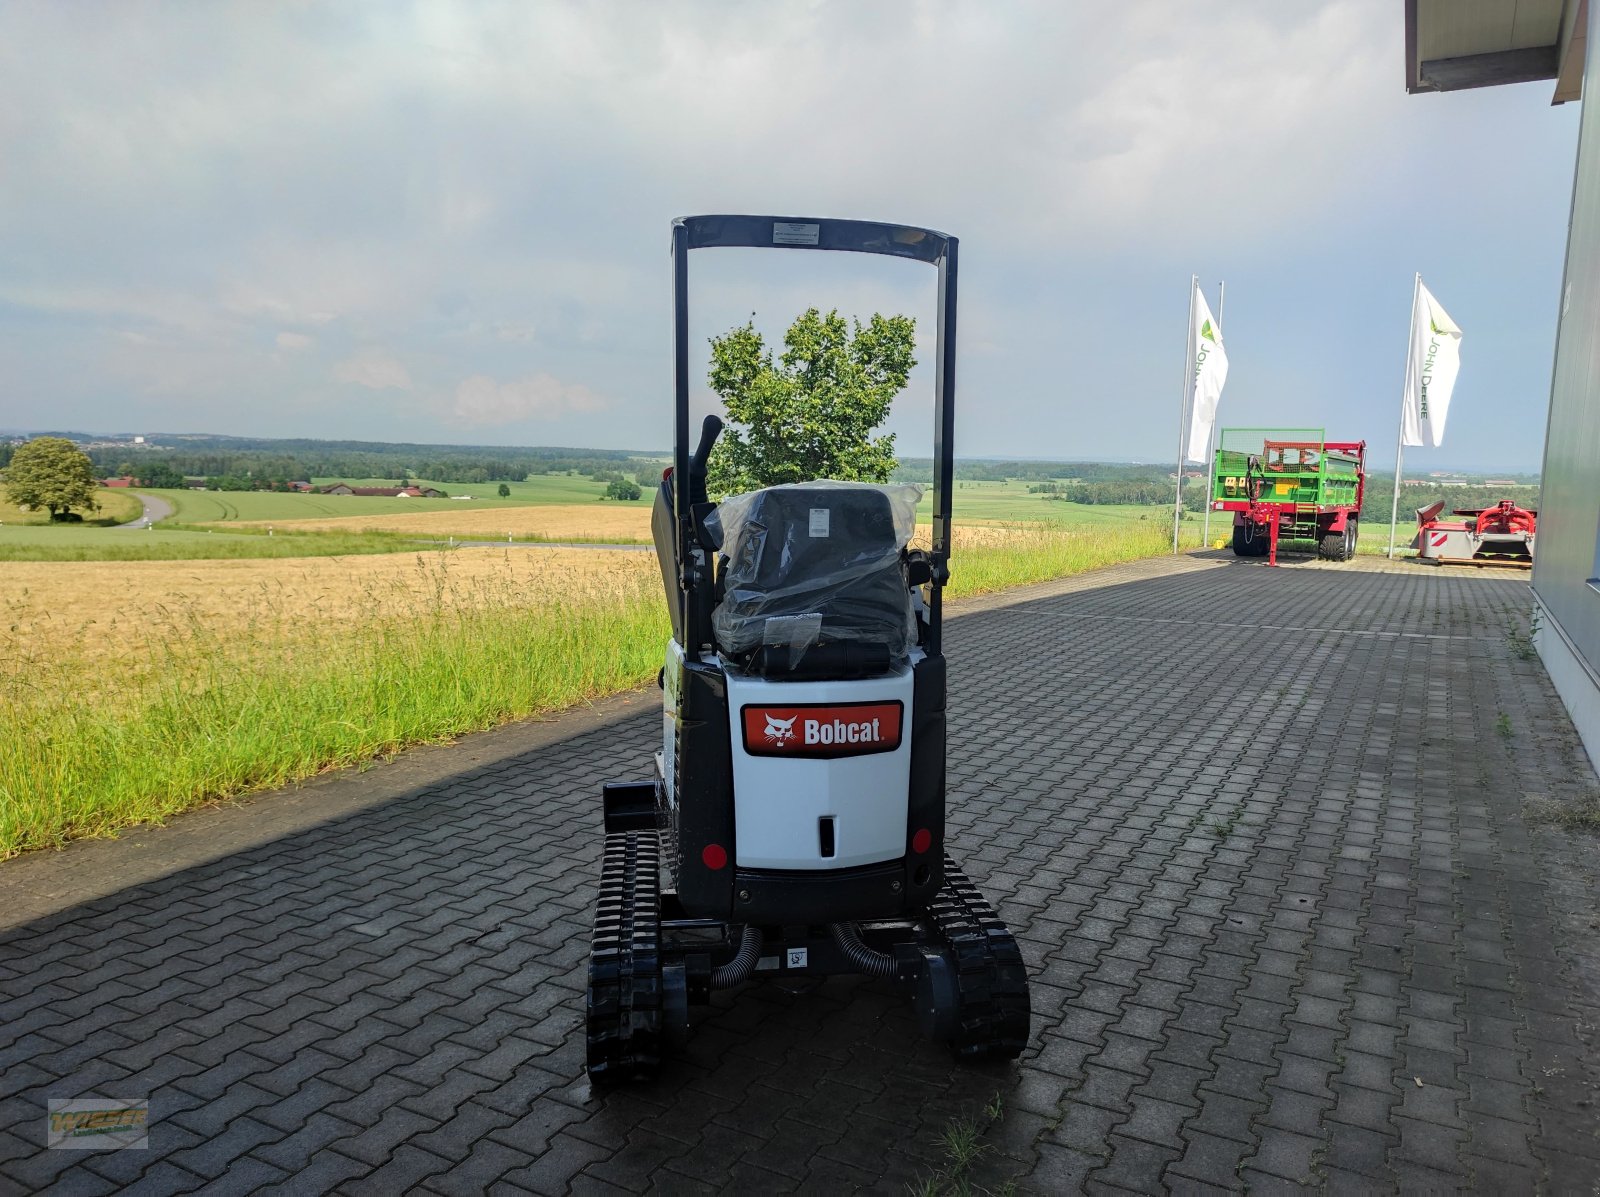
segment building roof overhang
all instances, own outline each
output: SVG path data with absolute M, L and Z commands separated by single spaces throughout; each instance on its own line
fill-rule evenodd
M 1551 79 L 1556 81 L 1552 104 L 1580 98 L 1586 34 L 1588 0 L 1405 0 L 1406 87 L 1408 92 L 1447 91 Z

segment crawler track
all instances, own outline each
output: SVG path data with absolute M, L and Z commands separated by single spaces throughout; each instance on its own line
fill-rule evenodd
M 590 1075 L 596 1082 L 609 1083 L 651 1076 L 659 1065 L 662 1036 L 662 984 L 659 917 L 659 840 L 656 832 L 627 832 L 607 835 L 588 969 L 586 1050 Z
M 960 1030 L 950 1041 L 953 1050 L 962 1057 L 986 1056 L 1008 1060 L 1019 1055 L 1028 1040 L 1030 1012 L 1026 969 L 1015 939 L 991 906 L 950 856 L 944 862 L 945 883 L 926 912 L 939 937 L 954 955 L 961 998 Z

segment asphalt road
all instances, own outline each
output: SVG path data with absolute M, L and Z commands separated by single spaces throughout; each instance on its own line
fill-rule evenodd
M 171 516 L 174 512 L 173 506 L 165 499 L 141 493 L 134 493 L 143 506 L 142 516 L 117 527 L 134 529 L 142 528 Z

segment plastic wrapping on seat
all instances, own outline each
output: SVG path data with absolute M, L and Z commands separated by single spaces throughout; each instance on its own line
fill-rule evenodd
M 893 658 L 904 657 L 916 643 L 916 623 L 901 554 L 914 532 L 920 486 L 818 481 L 773 487 L 725 499 L 705 521 L 726 559 L 723 576 L 724 596 L 711 617 L 719 649 L 736 656 L 756 653 L 769 665 L 784 656 L 773 651 L 784 647 L 792 670 L 812 645 L 850 643 L 882 645 Z

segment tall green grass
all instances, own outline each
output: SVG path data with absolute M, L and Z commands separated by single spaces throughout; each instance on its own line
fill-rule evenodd
M 1119 527 L 1090 526 L 1063 529 L 1051 526 L 1023 526 L 1009 530 L 1004 542 L 957 551 L 952 560 L 951 581 L 945 594 L 956 599 L 1071 575 L 1123 562 L 1172 552 L 1172 525 L 1132 520 Z M 1199 548 L 1199 529 L 1185 524 L 1179 537 L 1184 548 Z
M 412 619 L 306 626 L 290 612 L 266 610 L 244 631 L 217 632 L 178 613 L 152 632 L 144 667 L 106 679 L 88 659 L 30 660 L 12 643 L 0 675 L 0 857 L 167 816 L 199 803 L 284 783 L 396 750 L 588 700 L 642 683 L 657 670 L 669 627 L 658 585 L 645 578 L 567 599 L 530 604 L 509 585 L 474 595 L 448 595 L 441 593 Z
M 618 576 L 555 599 L 531 599 L 510 581 L 456 583 L 443 553 L 425 565 L 412 618 L 360 617 L 343 624 L 308 621 L 264 594 L 240 622 L 222 631 L 183 609 L 168 609 L 152 621 L 138 666 L 119 664 L 113 673 L 85 653 L 45 656 L 0 630 L 0 858 L 165 817 L 201 803 L 281 784 L 423 743 L 588 701 L 647 681 L 659 667 L 669 625 L 658 581 L 652 575 Z M 1121 529 L 1015 529 L 1005 542 L 959 552 L 949 594 L 959 598 L 1171 551 L 1170 530 L 1133 521 Z

